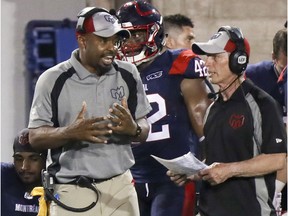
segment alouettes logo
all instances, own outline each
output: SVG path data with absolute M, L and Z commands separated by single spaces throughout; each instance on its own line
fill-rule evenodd
M 19 138 L 18 140 L 19 144 L 24 145 L 25 145 L 29 143 L 29 136 L 27 132 L 26 134 L 22 134 Z
M 245 119 L 244 115 L 242 115 L 232 114 L 230 117 L 229 121 L 229 125 L 234 129 L 236 129 L 242 127 L 244 125 L 244 121 Z
M 112 89 L 110 90 L 112 98 L 117 99 L 120 101 L 122 100 L 125 95 L 124 88 L 125 87 L 122 86 L 118 87 L 116 89 Z
M 112 23 L 113 25 L 116 21 L 116 20 L 113 16 L 109 15 L 105 15 L 104 17 L 106 21 Z

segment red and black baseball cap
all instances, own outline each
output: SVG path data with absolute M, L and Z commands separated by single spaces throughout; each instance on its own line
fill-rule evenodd
M 125 38 L 129 38 L 131 36 L 129 31 L 126 29 L 122 28 L 122 27 L 117 18 L 104 9 L 97 11 L 98 9 L 94 7 L 85 7 L 78 15 L 78 19 L 77 23 L 76 32 L 81 33 L 92 33 L 98 36 L 107 38 L 112 36 L 116 34 L 120 36 Z M 89 13 L 93 13 L 90 15 L 85 15 Z
M 193 43 L 192 47 L 192 51 L 196 54 L 200 55 L 215 54 L 226 52 L 232 52 L 236 49 L 236 45 L 230 37 L 227 32 L 223 31 L 219 31 L 213 35 L 208 42 Z M 250 55 L 250 46 L 245 37 L 243 40 L 245 50 L 248 56 Z
M 13 148 L 13 150 L 14 154 L 20 152 L 35 152 L 41 154 L 41 152 L 34 149 L 32 147 L 29 141 L 29 130 L 30 129 L 26 128 L 20 131 L 14 139 Z

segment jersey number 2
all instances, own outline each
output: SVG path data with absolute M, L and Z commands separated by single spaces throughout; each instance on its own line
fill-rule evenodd
M 166 107 L 165 100 L 158 94 L 149 94 L 151 95 L 147 95 L 148 101 L 149 99 L 150 104 L 155 103 L 157 103 L 158 107 L 158 111 L 153 114 L 147 119 L 149 124 L 150 124 L 150 129 L 148 137 L 146 141 L 149 142 L 149 141 L 153 141 L 165 139 L 170 138 L 169 126 L 168 124 L 162 125 L 161 130 L 162 131 L 152 132 L 152 130 L 153 124 L 161 119 L 166 116 L 167 112 L 166 111 Z

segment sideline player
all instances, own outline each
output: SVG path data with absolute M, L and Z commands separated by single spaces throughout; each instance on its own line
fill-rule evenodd
M 46 156 L 41 152 L 37 151 L 32 148 L 29 142 L 28 135 L 29 129 L 24 129 L 15 137 L 13 147 L 13 164 L 1 162 L 1 215 L 6 216 L 34 216 L 38 215 L 39 205 L 38 201 L 39 197 L 32 197 L 31 192 L 33 188 L 37 186 L 41 186 L 41 170 L 45 168 L 45 162 Z
M 138 195 L 141 216 L 151 215 L 154 216 L 173 216 L 182 214 L 184 195 L 184 187 L 178 187 L 174 185 L 166 175 L 167 169 L 156 161 L 150 155 L 155 155 L 163 158 L 170 159 L 183 155 L 189 151 L 189 146 L 195 137 L 202 138 L 203 119 L 205 111 L 210 102 L 208 99 L 205 85 L 206 69 L 204 66 L 204 61 L 194 54 L 190 49 L 176 50 L 164 49 L 165 35 L 163 27 L 163 18 L 156 8 L 147 2 L 143 1 L 134 1 L 125 3 L 116 13 L 123 27 L 130 31 L 131 37 L 126 42 L 122 44 L 121 50 L 124 60 L 134 63 L 138 68 L 149 101 L 152 107 L 152 111 L 148 115 L 148 121 L 151 126 L 150 130 L 146 143 L 133 147 L 133 152 L 135 159 L 135 164 L 131 169 L 135 181 L 135 185 Z M 196 152 L 196 145 L 194 145 L 193 152 Z

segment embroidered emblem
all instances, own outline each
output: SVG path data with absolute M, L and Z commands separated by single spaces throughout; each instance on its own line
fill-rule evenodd
M 26 192 L 25 191 L 24 198 L 29 200 L 33 199 L 33 197 L 30 193 Z
M 231 114 L 229 121 L 229 125 L 234 129 L 236 129 L 242 127 L 244 123 L 245 118 L 244 115 L 240 115 L 234 114 L 232 116 Z
M 222 34 L 223 33 L 219 32 L 215 34 L 209 39 L 212 40 L 216 39 L 222 35 Z
M 110 90 L 112 98 L 117 99 L 120 101 L 122 100 L 122 99 L 125 95 L 124 91 L 124 87 L 122 86 L 118 87 L 116 89 L 112 89 Z
M 106 21 L 112 23 L 113 25 L 116 21 L 116 20 L 113 16 L 109 15 L 105 15 L 104 17 Z
M 27 132 L 26 134 L 22 134 L 19 138 L 18 140 L 19 144 L 24 145 L 25 145 L 29 143 L 29 136 Z

